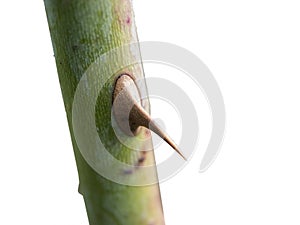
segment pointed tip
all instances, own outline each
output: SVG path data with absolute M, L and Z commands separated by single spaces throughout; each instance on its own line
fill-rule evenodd
M 173 142 L 175 141 L 172 141 L 169 137 L 165 137 L 164 140 L 178 153 L 186 162 L 187 160 L 187 159 L 180 150 L 178 146 Z
M 176 144 L 165 132 L 161 130 L 157 124 L 156 125 L 155 121 L 151 120 L 148 128 L 158 135 L 172 147 L 186 162 L 187 160 L 187 159 L 180 150 L 179 148 Z

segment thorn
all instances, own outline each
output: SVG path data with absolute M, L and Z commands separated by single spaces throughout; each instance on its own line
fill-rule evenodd
M 148 128 L 159 136 L 165 141 L 185 160 L 187 160 L 173 140 L 161 129 L 151 117 L 147 111 L 141 106 L 141 101 L 139 92 L 137 87 L 133 79 L 129 75 L 125 74 L 119 77 L 116 82 L 114 91 L 113 96 L 113 109 L 116 121 L 123 132 L 128 135 L 132 136 L 136 133 L 137 129 L 141 126 Z

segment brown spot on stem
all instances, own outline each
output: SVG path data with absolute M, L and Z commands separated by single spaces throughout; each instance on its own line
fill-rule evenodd
M 141 164 L 145 161 L 145 157 L 141 157 L 140 159 L 139 157 L 138 163 Z
M 129 24 L 131 23 L 131 19 L 129 15 L 126 20 L 126 23 Z
M 145 131 L 145 137 L 148 138 L 149 138 L 151 134 L 150 130 L 146 129 L 145 129 L 144 133 Z
M 123 174 L 128 175 L 129 175 L 133 173 L 133 171 L 129 169 L 130 170 L 123 170 Z
M 78 45 L 74 45 L 73 44 L 72 49 L 75 53 L 76 49 L 77 51 L 79 47 Z
M 141 154 L 141 155 L 138 159 L 138 160 L 135 164 L 135 168 L 138 169 L 139 169 L 140 166 L 142 166 L 146 159 L 146 156 L 147 152 L 146 151 L 142 151 Z

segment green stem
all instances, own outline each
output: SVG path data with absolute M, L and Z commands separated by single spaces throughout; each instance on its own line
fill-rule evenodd
M 69 125 L 80 181 L 79 192 L 83 195 L 85 202 L 90 225 L 164 225 L 164 221 L 158 184 L 137 187 L 119 184 L 111 181 L 99 175 L 86 160 L 78 147 L 74 134 L 72 122 L 72 107 L 75 93 L 79 82 L 86 70 L 102 55 L 118 47 L 137 41 L 131 2 L 130 0 L 45 0 L 45 5 L 61 88 Z M 95 120 L 99 136 L 110 153 L 119 160 L 128 163 L 134 164 L 138 162 L 145 165 L 149 165 L 154 162 L 153 151 L 141 152 L 136 152 L 120 144 L 113 131 L 111 123 L 111 102 L 114 80 L 122 72 L 134 74 L 136 78 L 143 77 L 141 65 L 124 68 L 120 65 L 121 72 L 109 75 L 112 77 L 99 78 L 101 82 L 105 82 L 104 87 L 99 94 L 99 98 L 95 107 L 96 111 Z M 141 148 L 146 146 L 136 144 Z M 124 176 L 131 176 L 127 174 L 124 173 Z M 110 62 L 114 64 L 118 62 Z

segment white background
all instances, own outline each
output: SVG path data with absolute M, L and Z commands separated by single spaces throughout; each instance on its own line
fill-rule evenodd
M 210 225 L 229 224 L 233 225 L 264 224 L 281 224 L 296 225 L 300 224 L 300 143 L 300 108 L 299 104 L 300 90 L 300 33 L 299 29 L 300 15 L 300 6 L 298 0 L 256 0 L 248 1 L 234 0 L 186 1 L 168 0 L 135 0 L 134 6 L 140 41 L 150 40 L 170 42 L 181 46 L 197 54 L 212 71 L 222 90 L 226 105 L 227 121 L 226 135 L 221 152 L 213 165 L 203 174 L 198 173 L 201 159 L 207 145 L 211 128 L 208 107 L 200 91 L 193 99 L 199 110 L 201 135 L 197 151 L 188 166 L 176 176 L 161 184 L 161 189 L 167 225 L 196 224 Z M 0 171 L 1 175 L 0 196 L 0 224 L 6 225 L 17 224 L 82 225 L 88 223 L 82 198 L 77 192 L 78 181 L 75 163 L 57 75 L 43 1 L 1 1 L 0 6 L 0 54 L 1 60 L 0 105 Z M 180 124 L 169 119 L 166 110 L 160 111 L 158 101 L 153 101 L 153 113 L 158 117 L 165 118 L 165 124 L 177 142 L 180 138 L 180 131 L 174 132 Z M 145 66 L 146 75 L 165 76 L 158 71 L 168 72 L 155 66 Z M 187 85 L 187 90 L 192 96 L 197 90 Z M 166 155 L 172 151 L 165 145 Z M 161 151 L 157 155 L 159 159 L 163 158 Z

